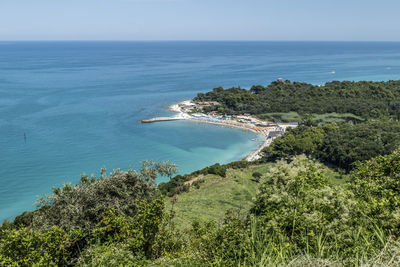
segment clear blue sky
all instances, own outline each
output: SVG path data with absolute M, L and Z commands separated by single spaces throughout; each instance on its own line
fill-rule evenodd
M 385 40 L 400 41 L 400 0 L 394 0 L 0 0 L 0 40 L 369 40 L 376 41 Z

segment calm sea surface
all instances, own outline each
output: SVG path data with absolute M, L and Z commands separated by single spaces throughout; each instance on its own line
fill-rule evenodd
M 108 169 L 138 167 L 140 159 L 168 160 L 178 165 L 181 173 L 186 173 L 218 162 L 225 163 L 242 158 L 258 146 L 261 140 L 254 141 L 254 134 L 240 130 L 190 122 L 170 122 L 150 124 L 139 124 L 138 119 L 171 114 L 165 107 L 178 101 L 194 97 L 197 92 L 204 92 L 218 86 L 239 86 L 247 88 L 254 84 L 267 84 L 279 77 L 318 84 L 333 80 L 387 80 L 400 78 L 400 43 L 296 42 L 0 42 L 0 220 L 11 218 L 25 210 L 32 209 L 37 196 L 50 192 L 51 186 L 59 186 L 66 182 L 78 182 L 81 173 L 96 173 L 104 165 Z

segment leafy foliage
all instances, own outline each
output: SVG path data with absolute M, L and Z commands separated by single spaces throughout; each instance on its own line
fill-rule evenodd
M 164 234 L 160 234 L 165 227 L 164 222 L 169 218 L 165 215 L 164 202 L 157 190 L 154 180 L 158 174 L 170 175 L 175 172 L 175 166 L 170 164 L 149 162 L 144 162 L 139 173 L 133 170 L 123 172 L 117 170 L 108 175 L 102 174 L 100 178 L 83 176 L 79 184 L 74 186 L 65 185 L 61 188 L 53 188 L 53 195 L 40 200 L 41 205 L 38 210 L 18 216 L 15 222 L 6 224 L 1 227 L 0 244 L 0 258 L 3 264 L 11 263 L 24 266 L 30 266 L 35 264 L 60 266 L 74 264 L 83 250 L 96 244 L 105 246 L 122 242 L 128 245 L 131 255 L 142 258 L 151 258 L 165 250 L 160 248 L 155 245 Z M 172 248 L 171 244 L 168 248 Z
M 281 137 L 278 137 L 270 146 L 266 147 L 263 151 L 265 159 L 269 161 L 274 161 L 280 159 L 288 159 L 294 156 L 303 154 L 312 155 L 319 149 L 326 135 L 327 131 L 335 129 L 335 126 L 315 127 L 300 126 L 290 130 Z
M 135 216 L 139 209 L 140 202 L 151 202 L 157 194 L 156 186 L 154 181 L 157 175 L 172 175 L 176 169 L 174 165 L 168 164 L 149 162 L 144 162 L 140 172 L 132 170 L 125 172 L 118 170 L 113 171 L 110 175 L 106 175 L 104 169 L 100 178 L 83 176 L 78 184 L 73 186 L 68 183 L 61 188 L 54 188 L 52 195 L 39 199 L 40 209 L 33 214 L 32 225 L 35 228 L 47 228 L 56 225 L 66 230 L 77 228 L 86 230 L 90 230 L 98 224 L 100 219 L 100 215 L 112 208 L 116 210 L 121 214 L 125 216 Z
M 211 91 L 204 94 L 200 93 L 193 99 L 196 101 L 217 101 L 221 104 L 219 106 L 209 107 L 206 111 L 216 110 L 221 113 L 234 114 L 249 113 L 255 115 L 261 115 L 267 113 L 285 113 L 293 111 L 303 114 L 346 113 L 354 114 L 366 118 L 376 118 L 389 115 L 397 119 L 400 118 L 400 81 L 376 82 L 363 81 L 359 82 L 343 81 L 333 81 L 320 86 L 300 82 L 280 81 L 276 81 L 265 87 L 261 85 L 254 86 L 249 90 L 238 88 L 231 88 L 225 90 L 221 87 L 216 88 Z M 350 116 L 350 120 L 358 120 L 354 117 Z
M 289 164 L 281 162 L 276 165 L 260 188 L 260 194 L 258 195 L 251 213 L 261 219 L 264 230 L 271 234 L 280 234 L 289 239 L 291 246 L 298 250 L 307 250 L 315 256 L 323 257 L 325 253 L 322 246 L 338 249 L 345 255 L 353 255 L 355 249 L 361 249 L 362 238 L 354 238 L 354 234 L 361 229 L 361 235 L 372 243 L 376 243 L 380 241 L 372 235 L 373 231 L 367 219 L 360 208 L 351 191 L 329 185 L 321 170 L 321 166 L 299 156 Z M 368 248 L 362 247 L 363 252 L 368 254 Z
M 367 207 L 366 214 L 377 223 L 382 223 L 385 227 L 385 228 L 398 235 L 400 234 L 400 149 L 398 149 L 388 156 L 379 156 L 366 162 L 361 163 L 357 163 L 357 167 L 352 174 L 353 180 L 351 184 L 352 189 L 356 196 L 364 202 Z
M 290 130 L 281 137 L 277 138 L 270 146 L 264 149 L 264 160 L 269 161 L 274 161 L 280 159 L 287 159 L 296 155 L 306 154 L 328 164 L 333 165 L 346 170 L 352 169 L 355 162 L 367 160 L 380 155 L 387 155 L 400 145 L 400 123 L 395 121 L 385 120 L 380 121 L 370 121 L 353 125 L 351 124 L 331 124 L 315 127 L 300 126 Z
M 2 264 L 11 263 L 21 266 L 30 266 L 34 264 L 54 266 L 66 265 L 71 256 L 76 252 L 74 247 L 83 237 L 83 233 L 78 230 L 73 230 L 68 233 L 56 226 L 55 226 L 41 233 L 37 231 L 27 228 L 15 229 L 7 231 L 1 240 L 0 253 L 0 259 L 3 261 Z
M 346 265 L 352 266 L 367 262 L 372 263 L 382 259 L 384 253 L 388 253 L 385 257 L 385 264 L 389 265 L 395 261 L 394 257 L 398 254 L 398 245 L 392 243 L 392 238 L 399 239 L 378 219 L 383 213 L 376 217 L 366 213 L 370 210 L 370 203 L 365 201 L 356 194 L 356 188 L 331 185 L 324 176 L 323 166 L 302 156 L 294 159 L 289 163 L 282 161 L 278 162 L 264 178 L 250 215 L 246 218 L 230 211 L 220 228 L 207 224 L 202 225 L 194 224 L 190 234 L 193 250 L 198 251 L 205 265 L 238 266 L 249 266 L 282 265 L 296 261 L 299 256 L 305 255 L 300 262 L 308 261 L 314 263 L 321 262 L 335 263 L 339 266 Z M 392 228 L 397 226 L 396 221 L 387 222 Z
M 133 266 L 279 266 L 290 264 L 294 266 L 316 266 L 326 264 L 335 266 L 372 265 L 397 266 L 400 262 L 399 228 L 400 148 L 386 156 L 379 156 L 363 163 L 357 163 L 351 174 L 351 185 L 334 185 L 328 182 L 326 166 L 302 156 L 291 158 L 289 162 L 282 160 L 267 168 L 250 169 L 247 179 L 258 178 L 260 183 L 259 191 L 248 214 L 230 209 L 222 222 L 193 222 L 189 229 L 178 229 L 172 219 L 174 214 L 173 205 L 170 212 L 165 211 L 164 199 L 152 182 L 158 173 L 170 174 L 174 167 L 169 165 L 146 164 L 141 172 L 116 172 L 109 176 L 104 175 L 99 179 L 83 178 L 80 184 L 61 191 L 57 197 L 46 201 L 44 206 L 34 212 L 22 214 L 15 223 L 7 222 L 2 225 L 0 239 L 0 264 L 8 266 L 114 266 L 118 265 Z M 68 207 L 58 201 L 62 200 L 69 205 L 76 205 L 77 211 L 84 212 L 80 205 L 86 205 L 73 192 L 83 186 L 88 191 L 110 188 L 110 184 L 115 185 L 103 195 L 95 194 L 104 207 L 104 198 L 115 205 L 106 209 L 98 209 L 98 213 L 92 220 L 81 223 L 76 219 L 73 224 L 60 220 L 58 226 L 52 217 L 46 222 L 49 228 L 40 227 L 35 224 L 52 208 Z M 308 133 L 315 134 L 319 145 L 324 144 L 319 137 L 319 130 L 313 129 L 302 137 L 309 138 Z M 230 169 L 226 178 L 218 177 L 222 181 L 235 178 Z M 139 188 L 149 192 L 137 194 L 129 193 Z M 335 130 L 336 126 L 322 131 L 324 135 Z M 130 202 L 131 210 L 117 200 Z M 105 179 L 109 183 L 107 187 L 100 185 Z M 311 128 L 304 127 L 301 131 L 307 131 Z M 72 196 L 77 202 L 69 202 Z M 135 201 L 126 199 L 135 197 Z M 77 213 L 70 213 L 78 218 Z

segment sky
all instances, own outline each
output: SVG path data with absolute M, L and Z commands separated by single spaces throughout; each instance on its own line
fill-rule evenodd
M 290 40 L 305 41 L 309 40 L 322 41 L 400 41 L 400 0 L 394 0 L 0 0 L 0 40 L 244 40 Z

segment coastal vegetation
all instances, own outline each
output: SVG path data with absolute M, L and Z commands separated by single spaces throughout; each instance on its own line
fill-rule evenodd
M 1 228 L 0 261 L 2 265 L 27 266 L 35 265 L 60 266 L 114 266 L 122 264 L 129 266 L 151 265 L 190 266 L 270 266 L 290 264 L 296 266 L 383 264 L 396 267 L 400 262 L 398 211 L 398 182 L 400 149 L 386 156 L 379 156 L 356 166 L 346 181 L 338 184 L 339 176 L 322 164 L 302 156 L 293 157 L 290 162 L 283 161 L 238 169 L 229 169 L 225 178 L 214 175 L 201 176 L 206 180 L 200 190 L 194 187 L 171 200 L 166 209 L 164 202 L 169 200 L 161 196 L 154 185 L 152 175 L 160 171 L 170 175 L 174 166 L 162 164 L 142 172 L 122 172 L 93 179 L 90 183 L 84 182 L 70 188 L 56 189 L 51 198 L 55 200 L 31 214 L 31 220 L 18 220 L 4 223 Z M 75 201 L 81 186 L 96 192 L 99 187 L 106 191 L 104 195 L 99 194 L 96 198 L 101 204 L 91 203 L 95 207 L 104 205 L 104 200 L 114 203 L 114 207 L 108 207 L 82 222 L 49 219 L 45 228 L 33 222 L 48 212 L 54 219 L 53 209 L 75 207 L 75 211 L 66 213 L 83 219 L 89 203 Z M 141 186 L 133 186 L 134 193 L 145 192 L 147 197 L 132 195 L 129 206 L 133 208 L 127 212 L 125 203 L 132 181 Z M 215 211 L 208 216 L 193 218 L 183 211 L 188 208 L 198 205 L 197 209 L 188 212 L 206 215 L 208 211 Z M 258 181 L 252 179 L 255 172 L 262 174 Z M 104 187 L 97 185 L 105 182 L 110 186 Z
M 13 222 L 5 221 L 0 228 L 0 266 L 257 266 L 400 266 L 400 179 L 400 81 L 378 82 L 333 82 L 320 86 L 288 81 L 276 81 L 267 86 L 255 86 L 248 90 L 237 88 L 226 89 L 216 88 L 211 92 L 198 95 L 193 101 L 214 102 L 219 104 L 203 105 L 202 112 L 216 112 L 229 115 L 247 113 L 260 118 L 299 121 L 299 126 L 288 130 L 261 151 L 262 157 L 254 162 L 238 161 L 222 165 L 218 163 L 189 174 L 176 175 L 177 167 L 167 162 L 144 161 L 140 170 L 114 171 L 108 174 L 102 169 L 99 177 L 82 176 L 78 184 L 54 188 L 52 194 L 39 199 L 37 209 L 17 216 Z M 159 175 L 173 177 L 167 182 L 156 185 L 155 180 Z
M 249 90 L 238 88 L 233 88 L 225 89 L 218 87 L 207 93 L 200 93 L 193 99 L 196 101 L 217 101 L 220 105 L 207 107 L 205 111 L 216 111 L 222 114 L 241 114 L 246 113 L 258 116 L 267 119 L 273 117 L 282 118 L 282 113 L 286 113 L 295 112 L 300 115 L 299 120 L 310 114 L 330 114 L 334 117 L 342 117 L 352 121 L 358 121 L 362 118 L 379 118 L 385 116 L 400 119 L 400 81 L 377 82 L 367 81 L 356 82 L 348 81 L 335 81 L 329 82 L 323 85 L 314 85 L 300 82 L 282 81 L 273 81 L 269 86 L 256 85 Z
M 329 165 L 348 171 L 354 167 L 354 163 L 358 161 L 363 161 L 380 155 L 384 155 L 388 154 L 400 146 L 400 123 L 393 120 L 372 120 L 357 124 L 350 124 L 346 123 L 338 124 L 329 124 L 318 126 L 308 126 L 304 125 L 291 129 L 284 135 L 276 139 L 271 145 L 263 150 L 264 156 L 262 161 L 275 161 L 281 159 L 287 159 L 296 155 L 305 154 L 321 161 Z
M 175 195 L 183 192 L 187 192 L 189 189 L 189 182 L 194 179 L 200 175 L 206 176 L 210 174 L 215 175 L 222 177 L 226 177 L 226 173 L 228 169 L 238 169 L 247 167 L 250 163 L 246 161 L 242 160 L 243 161 L 237 161 L 222 165 L 218 163 L 213 165 L 194 172 L 189 174 L 181 175 L 177 175 L 169 180 L 171 181 L 158 184 L 158 188 L 162 194 L 166 195 L 171 197 Z M 195 184 L 198 184 L 198 181 L 195 181 Z

